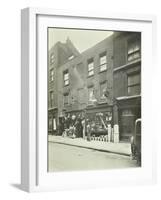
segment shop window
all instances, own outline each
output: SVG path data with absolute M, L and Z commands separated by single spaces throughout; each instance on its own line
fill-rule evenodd
M 88 76 L 90 76 L 94 75 L 94 61 L 95 60 L 91 59 L 89 60 L 88 61 Z
M 57 128 L 56 118 L 53 118 L 53 127 L 52 127 L 55 132 Z
M 107 57 L 106 53 L 104 53 L 100 55 L 100 72 L 105 71 L 107 68 Z
M 48 123 L 50 131 L 52 128 L 52 117 L 50 117 Z
M 140 81 L 140 73 L 136 74 L 128 75 L 128 95 L 135 95 L 140 94 L 141 90 Z
M 141 57 L 141 56 L 140 41 L 136 39 L 135 40 L 129 41 L 128 44 L 128 53 L 127 58 L 129 62 L 130 62 Z
M 70 85 L 69 84 L 69 71 L 67 70 L 63 72 L 64 86 Z
M 126 109 L 122 111 L 122 116 L 129 116 L 133 115 L 133 113 L 131 109 Z

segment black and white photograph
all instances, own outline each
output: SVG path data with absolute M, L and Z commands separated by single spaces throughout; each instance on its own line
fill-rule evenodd
M 83 171 L 86 170 L 104 170 L 142 167 L 141 156 L 141 76 L 141 32 L 114 31 L 112 30 L 98 30 L 51 27 L 48 27 L 47 31 L 48 39 L 47 61 L 48 65 L 47 91 L 48 107 L 48 160 L 47 167 L 49 172 Z

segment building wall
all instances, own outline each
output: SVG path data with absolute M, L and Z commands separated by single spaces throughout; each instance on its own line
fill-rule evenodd
M 49 109 L 56 107 L 57 107 L 57 97 L 56 99 L 57 95 L 56 91 L 57 85 L 57 73 L 58 57 L 58 53 L 57 46 L 55 46 L 49 51 L 48 58 L 48 108 L 51 108 Z M 54 77 L 52 82 L 50 79 L 50 70 L 54 69 L 52 70 L 54 70 Z M 52 90 L 54 94 L 54 98 L 53 103 L 51 103 L 50 98 L 50 93 Z M 54 56 L 54 62 L 52 63 L 50 62 L 52 53 Z
M 77 110 L 81 110 L 85 109 L 88 105 L 88 89 L 89 87 L 93 87 L 94 91 L 94 95 L 95 97 L 98 101 L 98 103 L 101 103 L 100 93 L 100 83 L 105 82 L 107 83 L 107 86 L 109 91 L 108 104 L 112 105 L 113 97 L 113 37 L 111 36 L 93 47 L 87 50 L 72 60 L 69 61 L 63 65 L 59 67 L 58 72 L 58 78 L 59 76 L 58 85 L 58 99 L 59 114 L 65 109 L 66 111 Z M 104 52 L 106 52 L 107 58 L 107 70 L 102 72 L 100 72 L 99 64 L 100 54 Z M 93 58 L 94 64 L 94 75 L 93 75 L 89 77 L 88 74 L 88 60 L 90 59 Z M 69 71 L 69 79 L 70 83 L 68 86 L 64 86 L 63 77 L 63 72 L 68 69 Z M 69 105 L 65 107 L 64 108 L 63 102 L 63 98 L 64 94 L 69 94 Z M 104 100 L 102 103 L 105 103 Z
M 132 65 L 128 68 L 120 70 L 114 72 L 114 94 L 115 98 L 124 96 L 128 96 L 128 75 L 134 73 L 141 73 L 141 63 L 139 60 L 138 62 Z
M 128 63 L 127 57 L 128 49 L 128 41 L 133 40 L 131 39 L 136 38 L 141 41 L 141 33 L 137 32 L 115 32 L 113 36 L 114 40 L 113 38 L 114 53 L 113 51 L 114 61 L 114 68 L 117 68 L 124 65 Z
M 141 58 L 136 59 L 133 61 L 128 62 L 128 48 L 129 42 L 134 38 L 141 40 L 141 36 L 139 33 L 121 32 L 115 32 L 114 34 L 80 54 L 76 50 L 69 39 L 65 44 L 59 43 L 53 48 L 57 57 L 56 64 L 57 65 L 49 67 L 56 67 L 55 79 L 55 83 L 49 83 L 48 91 L 53 88 L 56 101 L 55 105 L 58 119 L 64 112 L 71 113 L 78 113 L 86 109 L 90 114 L 94 113 L 98 113 L 103 111 L 107 114 L 109 112 L 113 113 L 113 125 L 119 126 L 120 132 L 120 137 L 125 136 L 129 137 L 133 130 L 135 119 L 141 116 L 141 99 L 140 97 L 128 100 L 117 100 L 120 98 L 129 97 L 128 90 L 128 74 L 141 73 Z M 100 72 L 100 55 L 106 55 L 106 60 L 107 70 Z M 94 74 L 89 77 L 88 70 L 88 61 L 93 58 L 94 68 Z M 89 100 L 88 93 L 91 87 L 93 87 L 94 99 L 98 101 L 92 104 Z M 101 83 L 105 85 L 107 92 L 107 97 L 102 99 L 100 85 Z M 64 86 L 64 71 L 68 70 L 69 76 L 69 85 Z M 68 95 L 68 104 L 64 105 L 65 95 Z M 115 129 L 118 135 L 118 128 Z M 73 55 L 73 58 L 69 58 Z
M 141 56 L 133 60 L 129 61 L 128 60 L 128 47 L 129 41 L 134 41 L 132 40 L 137 38 L 140 44 L 140 52 L 141 50 L 141 34 L 139 33 L 130 33 L 125 32 L 127 33 L 120 33 L 115 35 L 114 38 L 114 71 L 113 75 L 114 89 L 114 98 L 117 99 L 117 104 L 118 108 L 117 110 L 118 120 L 117 124 L 119 125 L 120 139 L 125 139 L 129 140 L 129 139 L 132 135 L 134 131 L 135 120 L 138 118 L 141 118 L 141 93 L 135 92 L 131 94 L 128 91 L 128 76 L 136 74 L 140 74 L 141 76 Z M 140 88 L 141 86 L 141 80 L 140 82 Z
M 128 74 L 132 74 L 134 72 L 141 72 L 141 59 L 138 59 L 131 62 L 131 64 L 128 62 L 127 57 L 127 50 L 128 52 L 127 46 L 128 40 L 129 40 L 136 37 L 140 38 L 141 41 L 141 34 L 139 33 L 132 33 L 128 32 L 130 33 L 126 33 L 118 35 L 114 39 L 114 97 L 127 96 L 127 78 Z M 121 67 L 123 67 L 122 69 L 118 70 L 117 69 Z
M 79 53 L 80 52 L 76 51 L 74 47 L 72 49 L 72 45 L 68 39 L 66 43 L 61 43 L 59 42 L 54 45 L 50 50 L 48 56 L 49 63 L 48 64 L 48 102 L 49 108 L 53 108 L 58 107 L 58 84 L 59 80 L 58 75 L 59 66 L 60 66 L 68 61 L 68 58 L 72 55 L 78 55 Z M 54 69 L 54 80 L 52 81 L 50 81 L 50 70 L 53 69 Z M 51 107 L 50 104 L 51 106 L 50 97 L 50 92 L 53 91 L 54 93 L 54 99 Z M 50 63 L 51 55 L 54 54 L 54 62 L 52 63 Z M 68 45 L 69 43 L 70 47 Z
M 58 123 L 58 107 L 60 99 L 57 98 L 59 97 L 58 95 L 59 75 L 58 77 L 59 66 L 67 62 L 69 57 L 72 55 L 76 56 L 77 55 L 80 53 L 73 47 L 72 48 L 72 43 L 68 40 L 67 39 L 66 43 L 61 43 L 59 42 L 54 45 L 49 51 L 48 54 L 48 122 L 49 132 L 52 133 L 55 131 L 56 131 Z M 51 75 L 51 70 L 54 70 L 53 79 L 53 80 L 50 79 Z M 54 55 L 54 58 L 52 64 L 51 61 L 51 56 Z M 53 94 L 52 93 L 53 98 L 51 98 L 51 91 Z

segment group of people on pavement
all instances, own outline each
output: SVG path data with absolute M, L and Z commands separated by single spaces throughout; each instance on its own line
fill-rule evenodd
M 91 136 L 107 135 L 108 133 L 108 129 L 106 125 L 102 118 L 101 119 L 101 126 L 97 127 L 95 121 L 91 119 L 86 117 L 82 114 L 76 114 L 78 115 L 66 113 L 65 116 L 64 116 L 59 119 L 59 123 L 58 134 L 63 136 L 64 137 L 68 136 L 69 137 L 74 138 L 83 137 L 87 136 L 87 140 L 90 141 Z
M 72 138 L 81 137 L 83 137 L 83 123 L 84 119 L 81 115 L 80 113 L 78 116 L 77 116 L 73 114 L 73 115 L 68 114 L 64 114 L 66 115 L 60 119 L 62 120 L 59 121 L 59 135 L 66 136 L 68 136 Z

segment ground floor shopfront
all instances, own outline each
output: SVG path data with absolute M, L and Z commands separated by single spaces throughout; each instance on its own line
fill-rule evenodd
M 119 133 L 119 139 L 123 141 L 130 141 L 130 139 L 134 132 L 135 126 L 135 121 L 140 118 L 141 118 L 141 96 L 134 96 L 132 97 L 122 98 L 118 98 L 117 102 L 118 110 L 118 115 Z
M 73 125 L 74 123 L 73 121 L 81 120 L 81 121 L 85 120 L 86 124 L 87 122 L 89 123 L 97 128 L 97 133 L 94 133 L 98 135 L 105 134 L 107 134 L 107 127 L 110 123 L 111 128 L 113 125 L 113 114 L 112 105 L 108 106 L 106 102 L 105 104 L 96 105 L 88 106 L 85 109 L 81 110 L 69 110 L 65 111 L 64 109 L 63 115 L 59 116 L 58 115 L 58 109 L 53 109 L 48 111 L 48 134 L 61 135 L 65 127 L 64 126 L 64 121 L 66 117 L 69 118 L 70 123 L 71 121 Z M 83 137 L 83 135 L 81 132 L 79 136 Z M 71 119 L 74 118 L 75 118 L 75 120 Z
M 56 108 L 52 109 L 49 109 L 48 112 L 48 134 L 49 134 L 53 135 L 57 133 L 58 125 L 58 109 Z
M 58 109 L 49 110 L 48 113 L 48 134 L 61 135 L 62 135 L 63 132 L 65 128 L 64 121 L 67 116 L 69 119 L 69 124 L 72 123 L 72 125 L 76 124 L 76 121 L 83 122 L 84 119 L 85 123 L 85 132 L 84 134 L 87 135 L 87 133 L 86 126 L 88 122 L 93 128 L 93 134 L 97 137 L 101 135 L 108 135 L 108 127 L 112 128 L 111 129 L 111 141 L 114 141 L 114 136 L 118 137 L 117 141 L 125 141 L 129 142 L 132 135 L 133 135 L 135 127 L 135 121 L 139 118 L 141 118 L 141 96 L 134 96 L 130 97 L 124 97 L 117 98 L 117 99 L 114 105 L 108 105 L 107 103 L 88 106 L 85 109 L 81 110 L 72 110 L 64 111 L 63 115 L 59 116 L 58 115 Z M 80 131 L 81 130 L 78 134 L 79 137 L 83 137 L 83 131 L 80 127 Z

